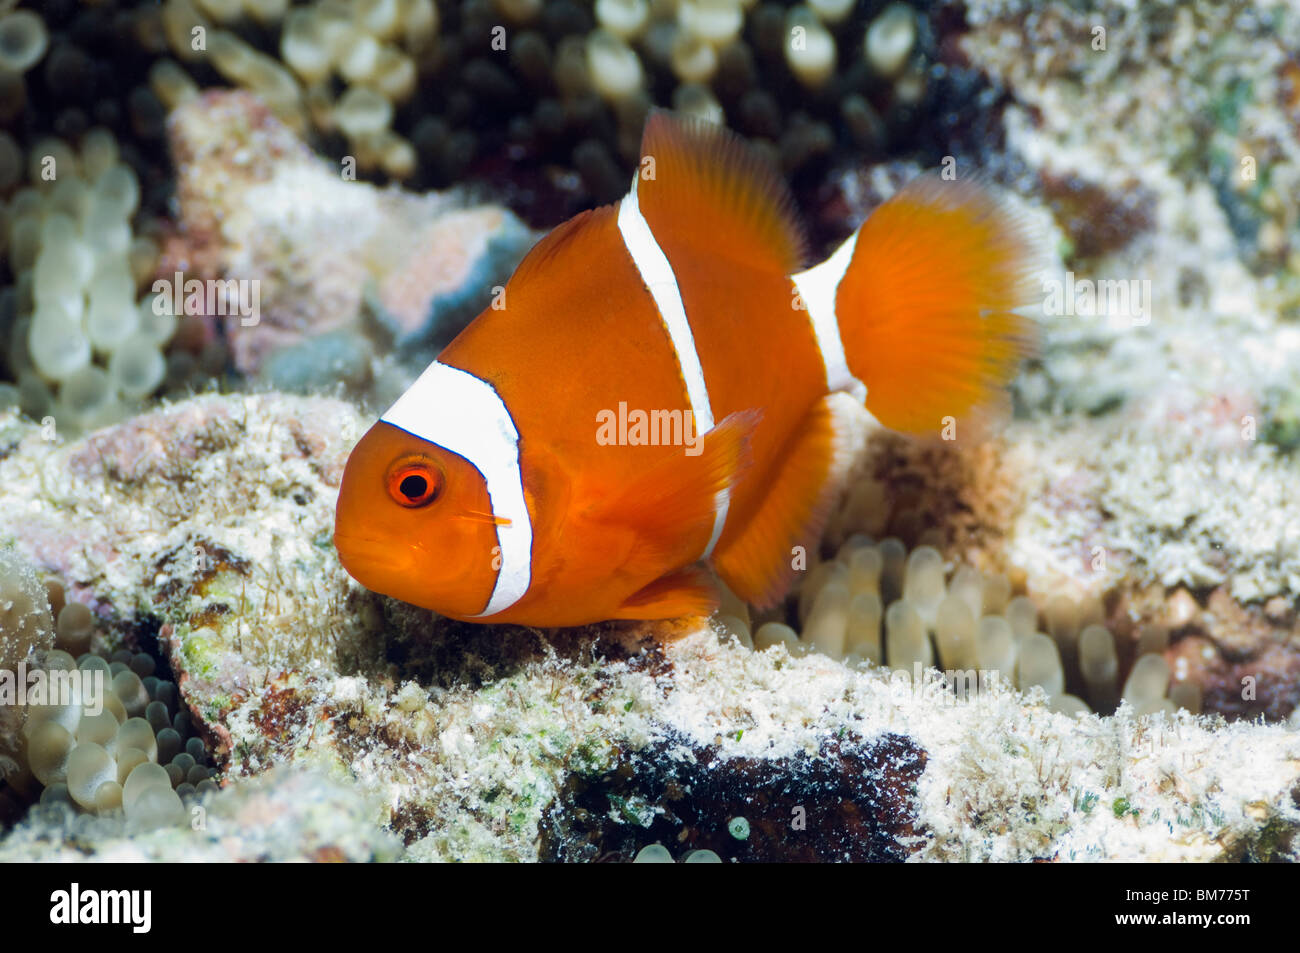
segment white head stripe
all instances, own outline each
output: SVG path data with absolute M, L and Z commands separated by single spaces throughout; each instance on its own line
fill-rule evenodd
M 644 283 L 652 296 L 676 353 L 696 425 L 701 433 L 706 433 L 714 427 L 714 419 L 703 372 L 676 277 L 671 265 L 640 210 L 634 178 L 630 192 L 620 203 L 617 223 L 626 248 Z M 729 506 L 729 489 L 720 490 L 715 499 L 715 519 L 711 538 L 701 558 L 707 559 L 712 553 L 724 527 Z
M 509 525 L 496 527 L 501 560 L 495 586 L 485 609 L 478 616 L 489 616 L 513 606 L 528 590 L 531 582 L 532 526 L 524 497 L 518 447 L 519 434 L 504 402 L 489 383 L 461 369 L 434 361 L 380 419 L 468 460 L 483 476 L 494 516 L 511 520 Z
M 865 392 L 865 387 L 849 370 L 841 338 L 835 306 L 837 291 L 852 259 L 858 233 L 855 231 L 826 261 L 793 277 L 793 281 L 807 309 L 823 360 L 829 391 Z

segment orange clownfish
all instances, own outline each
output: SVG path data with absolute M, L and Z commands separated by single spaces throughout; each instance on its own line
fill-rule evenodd
M 628 195 L 616 204 L 584 212 L 554 229 L 522 261 L 499 297 L 453 341 L 354 447 L 342 479 L 334 540 L 346 571 L 369 589 L 463 620 L 554 626 L 709 614 L 718 602 L 710 567 L 741 598 L 760 607 L 778 602 L 793 580 L 792 547 L 816 545 L 838 488 L 829 477 L 842 446 L 828 395 L 857 392 L 882 425 L 911 432 L 931 431 L 983 403 L 1008 381 L 1028 342 L 1029 324 L 1011 310 L 1023 304 L 1028 244 L 1016 222 L 974 185 L 931 178 L 916 179 L 879 207 L 825 262 L 801 272 L 804 244 L 784 182 L 726 130 L 654 112 L 645 126 L 639 172 Z

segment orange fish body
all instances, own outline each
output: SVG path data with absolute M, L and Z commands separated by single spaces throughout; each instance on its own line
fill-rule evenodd
M 646 124 L 640 172 L 630 194 L 617 204 L 584 213 L 553 230 L 524 259 L 497 301 L 460 334 L 355 447 L 346 467 L 338 503 L 335 543 L 346 570 L 370 589 L 461 619 L 552 626 L 709 613 L 717 604 L 708 564 L 738 596 L 759 606 L 777 602 L 793 581 L 792 547 L 816 545 L 837 488 L 830 476 L 842 447 L 827 395 L 865 391 L 868 407 L 885 426 L 930 432 L 984 402 L 1009 377 L 1025 345 L 1027 326 L 1010 311 L 1022 302 L 1026 246 L 1018 230 L 979 189 L 965 184 L 920 180 L 891 198 L 826 262 L 801 273 L 803 244 L 784 185 L 736 139 L 723 130 L 655 113 Z

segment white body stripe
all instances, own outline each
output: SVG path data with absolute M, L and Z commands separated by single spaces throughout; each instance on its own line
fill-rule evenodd
M 387 423 L 463 457 L 483 476 L 494 516 L 510 520 L 509 525 L 496 527 L 501 563 L 491 597 L 479 617 L 492 615 L 513 605 L 528 592 L 531 580 L 532 527 L 524 496 L 518 446 L 519 434 L 505 404 L 490 383 L 460 369 L 434 361 L 380 419 Z
M 694 417 L 703 432 L 713 428 L 714 422 L 703 371 L 676 278 L 671 265 L 639 209 L 635 184 L 619 205 L 618 226 L 628 252 L 653 298 L 676 351 Z
M 620 203 L 617 224 L 628 252 L 653 299 L 675 350 L 698 431 L 703 434 L 712 429 L 715 423 L 704 375 L 676 277 L 671 265 L 639 208 L 635 178 L 632 189 Z M 714 524 L 710 540 L 700 558 L 706 559 L 712 554 L 725 525 L 729 504 L 730 488 L 725 488 L 716 495 Z
M 793 281 L 807 309 L 823 360 L 829 391 L 848 391 L 863 399 L 866 395 L 866 387 L 849 370 L 839 329 L 835 305 L 837 291 L 851 261 L 858 234 L 856 230 L 826 261 L 793 277 Z

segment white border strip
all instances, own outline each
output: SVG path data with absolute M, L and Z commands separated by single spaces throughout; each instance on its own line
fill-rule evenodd
M 703 371 L 676 277 L 671 265 L 640 211 L 635 177 L 630 192 L 620 203 L 617 223 L 626 248 L 645 285 L 651 294 L 675 350 L 698 432 L 702 434 L 712 430 L 715 424 Z M 700 558 L 707 559 L 712 553 L 725 525 L 729 504 L 730 488 L 717 492 L 715 499 L 715 520 L 710 540 Z
M 531 582 L 532 526 L 524 497 L 518 447 L 519 434 L 505 404 L 490 383 L 461 369 L 434 361 L 380 419 L 468 460 L 483 476 L 494 516 L 511 520 L 508 526 L 496 526 L 501 562 L 494 589 L 486 607 L 476 617 L 491 616 L 512 606 L 527 593 Z
M 792 277 L 797 290 L 807 309 L 824 364 L 828 387 L 831 392 L 844 391 L 865 395 L 865 385 L 851 373 L 848 367 L 835 308 L 837 291 L 851 261 L 858 235 L 856 230 L 825 262 Z

